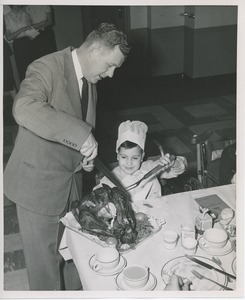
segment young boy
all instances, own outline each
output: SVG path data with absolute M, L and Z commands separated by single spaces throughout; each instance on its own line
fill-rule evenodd
M 174 161 L 169 160 L 171 155 L 167 154 L 156 161 L 149 160 L 143 161 L 145 155 L 144 150 L 147 130 L 149 129 L 145 123 L 138 121 L 127 121 L 120 124 L 118 131 L 118 138 L 116 144 L 117 159 L 119 164 L 112 172 L 121 181 L 122 185 L 126 187 L 134 183 L 143 177 L 148 172 L 158 165 L 162 165 L 164 167 L 154 176 L 152 176 L 146 180 L 142 181 L 139 186 L 129 191 L 133 200 L 138 200 L 142 199 L 161 197 L 161 186 L 156 175 L 160 175 L 161 178 L 172 178 L 177 176 L 185 171 L 187 165 L 186 158 L 179 156 L 177 156 Z M 100 184 L 105 183 L 111 187 L 114 186 L 108 178 L 104 177 L 100 180 Z

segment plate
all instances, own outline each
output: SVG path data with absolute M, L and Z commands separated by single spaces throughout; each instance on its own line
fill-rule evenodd
M 121 273 L 117 275 L 116 280 L 117 289 L 119 290 L 126 291 L 128 290 L 133 291 L 149 291 L 153 290 L 156 286 L 157 280 L 155 276 L 151 273 L 149 275 L 149 279 L 145 286 L 142 287 L 137 289 L 132 288 L 127 285 L 124 281 L 123 277 L 123 273 L 121 271 Z
M 205 247 L 203 244 L 205 240 L 204 237 L 200 237 L 198 241 L 199 243 L 200 248 L 207 253 L 211 255 L 222 256 L 227 254 L 231 252 L 233 249 L 230 241 L 228 240 L 227 244 L 222 248 L 218 249 L 215 248 Z
M 109 276 L 114 275 L 120 272 L 126 265 L 126 259 L 122 256 L 120 254 L 120 259 L 118 264 L 115 268 L 111 269 L 108 269 L 94 270 L 93 266 L 96 261 L 95 255 L 94 255 L 90 258 L 89 263 L 89 265 L 92 270 L 98 274 L 104 276 Z
M 190 260 L 184 256 L 181 256 L 168 261 L 163 267 L 161 271 L 161 275 L 163 280 L 165 284 L 168 284 L 172 274 L 176 274 L 184 279 L 189 279 L 192 283 L 189 289 L 196 291 L 201 291 L 222 290 L 222 288 L 214 283 L 208 280 L 204 279 L 199 279 L 194 276 L 191 271 L 195 270 L 201 274 L 223 285 L 227 285 L 227 280 L 226 276 L 212 269 L 211 270 L 200 265 Z M 205 257 L 195 256 L 197 258 L 221 270 L 224 270 L 220 266 L 211 260 Z
M 81 227 L 77 221 L 72 213 L 73 212 L 68 212 L 64 217 L 59 220 L 68 228 L 76 232 L 86 238 L 90 240 L 103 247 L 108 247 L 107 243 L 103 240 L 101 239 L 97 236 L 84 231 L 82 231 Z M 133 250 L 143 242 L 148 239 L 161 230 L 162 226 L 166 223 L 165 220 L 154 218 L 149 215 L 145 212 L 143 213 L 147 215 L 147 216 L 150 223 L 153 228 L 149 234 L 137 240 L 135 244 L 130 245 L 126 244 L 122 244 L 118 250 L 119 252 L 124 253 Z M 139 212 L 139 210 L 138 209 L 135 213 Z
M 234 260 L 232 262 L 232 270 L 235 275 L 236 275 L 236 258 L 234 258 Z

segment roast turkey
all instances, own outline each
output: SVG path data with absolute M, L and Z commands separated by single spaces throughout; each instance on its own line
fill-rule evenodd
M 108 185 L 104 184 L 100 188 L 96 189 L 86 196 L 81 200 L 72 201 L 71 210 L 78 223 L 80 224 L 82 230 L 84 230 L 99 237 L 115 236 L 122 244 L 131 244 L 135 243 L 137 236 L 135 214 L 133 210 L 130 197 L 123 191 L 116 187 L 110 188 Z

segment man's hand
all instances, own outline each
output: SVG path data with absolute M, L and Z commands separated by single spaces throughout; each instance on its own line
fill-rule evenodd
M 83 168 L 86 172 L 91 172 L 94 168 L 94 160 L 87 161 L 87 159 L 85 156 L 82 162 Z
M 190 286 L 192 283 L 192 282 L 188 280 L 185 283 L 182 278 L 174 274 L 171 277 L 170 281 L 166 286 L 164 290 L 173 291 L 178 291 L 182 290 L 184 291 L 188 291 L 190 290 Z
M 80 153 L 86 157 L 86 163 L 92 160 L 97 156 L 98 150 L 98 144 L 92 134 L 91 132 L 90 134 L 85 142 L 82 147 L 80 151 Z

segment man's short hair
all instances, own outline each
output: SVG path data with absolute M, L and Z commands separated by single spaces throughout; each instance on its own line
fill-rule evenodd
M 117 30 L 116 26 L 113 24 L 106 23 L 102 23 L 88 35 L 85 41 L 89 45 L 96 41 L 111 49 L 118 45 L 120 50 L 126 58 L 130 50 L 130 48 L 127 42 L 127 38 L 125 34 L 121 31 Z

